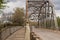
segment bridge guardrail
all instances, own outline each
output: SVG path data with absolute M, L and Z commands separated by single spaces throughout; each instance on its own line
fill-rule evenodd
M 43 40 L 41 38 L 37 36 L 33 31 L 31 34 L 31 40 Z
M 34 28 L 36 27 L 33 26 L 29 29 L 31 29 L 30 39 L 33 40 L 43 40 L 38 36 L 36 35 L 38 34 L 35 34 L 34 30 L 35 32 Z
M 30 40 L 30 28 L 29 24 L 26 24 L 25 29 L 26 27 L 25 39 L 26 40 Z
M 5 40 L 12 34 L 16 31 L 20 29 L 22 27 L 18 26 L 15 26 L 17 27 L 9 27 L 3 28 L 0 32 L 0 40 Z

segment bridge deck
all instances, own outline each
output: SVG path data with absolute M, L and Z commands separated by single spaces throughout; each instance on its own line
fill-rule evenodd
M 12 35 L 8 38 L 5 40 L 24 40 L 25 36 L 25 28 L 23 28 L 19 30 Z
M 59 33 L 47 30 L 41 29 L 34 29 L 35 35 L 36 33 L 38 37 L 39 36 L 42 40 L 60 40 L 60 31 Z

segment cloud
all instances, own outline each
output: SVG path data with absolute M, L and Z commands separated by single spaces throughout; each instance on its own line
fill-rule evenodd
M 26 2 L 26 0 L 6 0 L 9 2 L 16 2 L 17 1 Z
M 16 2 L 18 0 L 6 0 L 9 2 Z
M 56 16 L 59 16 L 60 18 L 60 10 L 55 10 Z
M 60 10 L 60 0 L 53 0 L 55 5 L 55 9 L 58 10 Z
M 56 10 L 60 10 L 60 4 L 58 5 L 56 5 L 55 8 Z
M 13 9 L 17 7 L 24 8 L 25 8 L 25 3 L 26 5 L 25 1 L 20 0 L 12 2 L 11 2 L 13 0 L 9 0 L 11 1 L 6 4 L 8 5 L 6 6 L 10 6 L 8 7 L 6 7 L 4 11 L 4 12 L 9 13 L 8 12 L 13 12 Z M 7 12 L 6 12 L 6 11 L 7 11 Z
M 9 12 L 13 12 L 13 8 L 18 7 L 22 7 L 26 8 L 26 0 L 9 0 L 9 3 L 8 1 L 7 6 L 9 6 L 9 8 L 6 7 L 4 11 L 4 12 L 8 13 Z M 57 16 L 60 16 L 60 0 L 53 0 L 53 1 L 55 5 L 55 12 Z
M 56 16 L 59 16 L 60 18 L 60 0 L 53 0 L 53 1 L 55 5 L 53 6 L 55 6 L 55 10 Z

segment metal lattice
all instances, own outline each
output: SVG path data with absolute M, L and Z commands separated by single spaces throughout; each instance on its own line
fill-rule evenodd
M 54 7 L 53 3 L 49 0 L 29 0 L 27 1 L 28 9 L 27 7 L 28 10 L 29 18 L 31 21 L 38 22 L 38 27 L 49 28 L 55 28 L 53 27 L 58 28 L 56 19 L 54 11 Z

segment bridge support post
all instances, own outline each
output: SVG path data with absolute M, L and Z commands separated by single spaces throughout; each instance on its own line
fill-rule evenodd
M 57 21 L 55 12 L 54 11 L 54 7 L 52 7 L 52 10 L 54 14 L 54 18 L 55 28 L 57 30 L 59 30 Z
M 30 30 L 29 23 L 26 23 L 26 31 L 25 36 L 25 40 L 30 40 Z
M 36 40 L 40 40 L 40 38 L 38 37 L 36 37 Z

